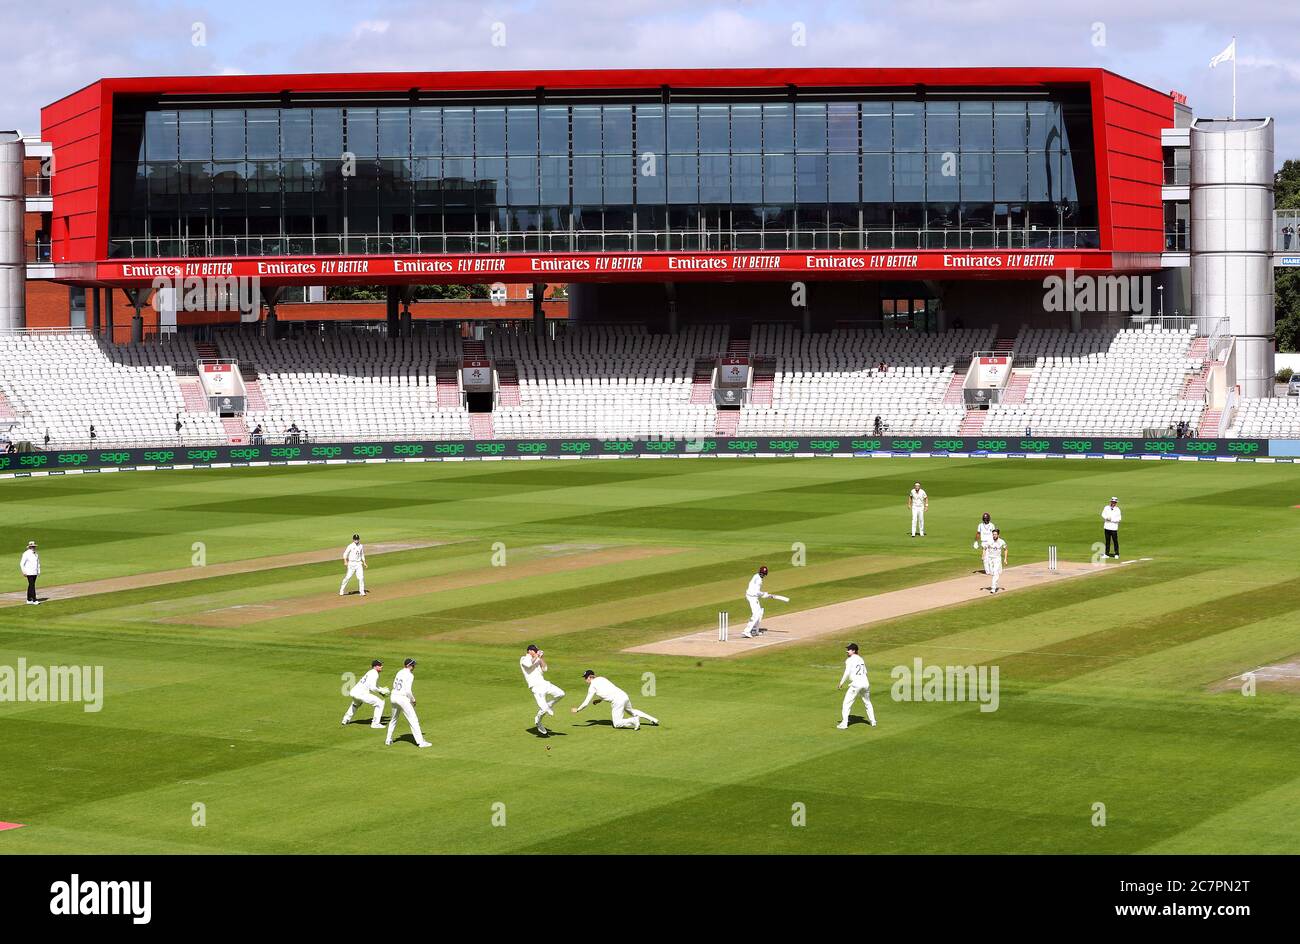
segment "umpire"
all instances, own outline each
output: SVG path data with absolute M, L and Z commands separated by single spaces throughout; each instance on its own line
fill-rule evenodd
M 1118 505 L 1118 497 L 1112 497 L 1108 505 L 1104 507 L 1101 513 L 1103 520 L 1103 526 L 1105 542 L 1105 556 L 1118 558 L 1120 554 L 1118 532 L 1120 523 L 1122 519 L 1122 512 Z M 1112 555 L 1111 551 L 1112 545 L 1114 550 Z
M 20 560 L 20 569 L 27 581 L 26 603 L 30 605 L 39 605 L 39 601 L 36 596 L 36 584 L 40 571 L 40 563 L 36 541 L 29 541 L 27 547 Z

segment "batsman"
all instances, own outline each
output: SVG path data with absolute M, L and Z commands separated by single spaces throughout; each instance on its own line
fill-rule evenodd
M 745 595 L 751 610 L 751 618 L 742 634 L 743 638 L 754 638 L 759 632 L 766 632 L 759 627 L 765 611 L 759 602 L 760 599 L 773 598 L 785 602 L 789 602 L 787 597 L 768 593 L 762 589 L 762 583 L 768 572 L 768 568 L 763 564 L 750 580 Z

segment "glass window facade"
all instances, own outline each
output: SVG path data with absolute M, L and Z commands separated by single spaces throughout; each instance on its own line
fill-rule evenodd
M 114 130 L 111 245 L 116 256 L 274 255 L 389 252 L 604 251 L 1096 247 L 1096 208 L 1090 114 L 1086 101 L 967 95 L 958 99 L 882 98 L 753 102 L 462 103 L 397 105 L 335 104 L 294 107 L 120 107 Z

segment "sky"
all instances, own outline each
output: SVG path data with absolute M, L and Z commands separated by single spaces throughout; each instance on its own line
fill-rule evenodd
M 142 75 L 541 68 L 832 66 L 1101 66 L 1163 91 L 1181 91 L 1199 117 L 1228 115 L 1231 108 L 1231 66 L 1208 67 L 1209 60 L 1237 36 L 1239 116 L 1277 119 L 1277 161 L 1300 157 L 1300 5 L 1257 0 L 1160 2 L 1145 0 L 967 0 L 909 0 L 905 3 L 876 0 L 489 0 L 480 3 L 457 0 L 223 0 L 219 3 L 128 0 L 31 3 L 0 0 L 6 54 L 0 58 L 0 128 L 38 133 L 39 108 L 101 77 Z

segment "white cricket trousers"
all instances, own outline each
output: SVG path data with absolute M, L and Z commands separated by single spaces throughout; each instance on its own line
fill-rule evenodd
M 350 580 L 356 575 L 359 586 L 360 593 L 365 594 L 364 566 L 360 563 L 352 563 L 348 565 L 346 573 L 340 586 L 340 594 L 344 594 Z
M 744 631 L 747 633 L 751 633 L 759 627 L 764 611 L 759 602 L 759 597 L 746 597 L 751 610 L 751 617 Z
M 989 564 L 986 569 L 991 577 L 991 589 L 997 591 L 999 581 L 1003 568 L 1000 560 Z
M 372 726 L 377 727 L 381 726 L 381 722 L 384 704 L 384 699 L 368 692 L 350 694 L 352 699 L 343 719 L 343 724 L 348 724 L 352 719 L 360 703 L 371 705 L 374 710 Z
M 870 724 L 875 724 L 874 710 L 869 697 L 869 686 L 858 686 L 850 684 L 843 701 L 842 708 L 842 723 L 847 724 L 849 720 L 850 711 L 855 700 L 860 693 L 865 710 L 867 719 Z
M 563 690 L 551 683 L 547 682 L 534 688 L 529 687 L 539 709 L 538 718 L 544 713 L 550 715 L 554 714 L 552 708 L 553 704 L 565 695 Z
M 911 511 L 911 532 L 912 536 L 916 536 L 919 530 L 919 535 L 924 536 L 924 506 L 914 506 Z
M 425 741 L 414 707 L 408 698 L 395 696 L 390 697 L 392 708 L 391 716 L 387 731 L 387 740 L 392 741 L 397 723 L 400 714 L 405 716 L 417 744 Z
M 628 728 L 635 727 L 634 718 L 638 718 L 658 725 L 658 719 L 646 713 L 632 707 L 630 699 L 617 701 L 611 702 L 611 714 L 613 726 L 617 728 Z

